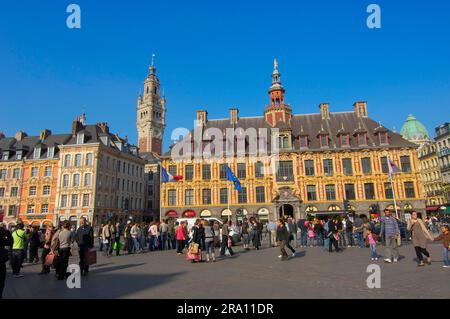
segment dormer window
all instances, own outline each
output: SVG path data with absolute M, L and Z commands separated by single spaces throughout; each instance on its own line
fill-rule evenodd
M 342 134 L 341 136 L 340 134 L 340 139 L 341 147 L 349 147 L 350 145 L 350 138 L 349 134 Z
M 52 147 L 49 147 L 47 153 L 47 158 L 53 158 L 54 156 L 54 149 L 56 148 Z
M 22 150 L 20 150 L 16 152 L 16 158 L 17 160 L 21 160 L 22 158 Z
M 84 144 L 84 133 L 81 133 L 81 132 L 77 134 L 77 139 L 76 143 L 79 144 Z
M 367 145 L 367 133 L 363 132 L 361 132 L 357 134 L 358 142 L 358 143 L 360 146 L 363 145 Z
M 385 145 L 389 144 L 389 137 L 388 132 L 382 132 L 378 133 L 378 136 L 380 145 Z
M 319 136 L 320 140 L 320 145 L 322 148 L 327 147 L 329 147 L 329 138 L 328 134 L 323 134 Z
M 39 159 L 41 156 L 41 149 L 40 147 L 36 147 L 34 150 L 33 158 L 35 159 Z
M 291 148 L 290 137 L 288 134 L 280 134 L 278 138 L 279 140 L 279 145 L 280 149 L 287 149 Z
M 309 147 L 309 141 L 308 136 L 300 136 L 299 141 L 300 139 L 300 148 L 304 149 Z
M 9 158 L 9 153 L 10 152 L 6 151 L 4 152 L 3 152 L 2 156 L 2 160 L 5 161 L 7 161 Z

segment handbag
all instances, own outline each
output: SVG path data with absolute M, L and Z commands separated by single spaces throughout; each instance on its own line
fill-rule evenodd
M 89 266 L 97 263 L 97 251 L 95 250 L 90 249 L 85 252 L 85 264 Z
M 45 261 L 44 265 L 46 266 L 50 266 L 53 265 L 55 257 L 55 255 L 51 252 L 45 257 Z

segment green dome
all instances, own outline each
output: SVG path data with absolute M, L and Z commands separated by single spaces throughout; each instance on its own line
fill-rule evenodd
M 414 117 L 414 116 L 410 114 L 407 119 L 401 130 L 401 135 L 408 140 L 413 141 L 429 139 L 429 135 L 427 130 L 425 126 Z

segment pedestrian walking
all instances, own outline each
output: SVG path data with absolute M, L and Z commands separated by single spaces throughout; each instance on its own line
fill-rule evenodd
M 94 247 L 94 236 L 93 229 L 90 225 L 89 226 L 85 217 L 81 217 L 79 222 L 79 226 L 76 232 L 75 240 L 76 240 L 78 246 L 79 258 L 79 264 L 82 277 L 83 276 L 87 276 L 89 272 L 89 265 L 87 265 L 85 260 L 87 252 Z
M 168 233 L 168 227 L 167 223 L 163 220 L 162 220 L 159 226 L 160 238 L 161 245 L 160 246 L 160 250 L 165 250 L 167 249 Z
M 376 261 L 378 260 L 378 256 L 376 248 L 377 244 L 377 237 L 374 232 L 370 229 L 369 228 L 367 238 L 368 244 L 370 248 L 370 257 L 372 261 Z
M 185 222 L 181 222 L 181 223 L 177 229 L 176 235 L 177 245 L 177 254 L 180 255 L 182 254 L 184 247 L 184 246 L 186 239 L 186 233 L 185 229 L 186 227 Z
M 139 240 L 142 235 L 141 229 L 138 223 L 136 223 L 132 226 L 130 234 L 133 242 L 133 247 L 132 252 L 135 253 L 140 253 L 141 251 Z
M 252 217 L 250 220 L 250 224 L 251 230 L 250 232 L 254 247 L 257 250 L 259 250 L 261 241 L 260 242 L 261 237 L 260 236 L 260 224 L 255 217 Z M 231 223 L 230 226 L 231 228 Z
M 216 235 L 215 233 L 214 226 L 212 222 L 211 223 L 205 220 L 204 219 L 203 223 L 205 242 L 206 262 L 210 263 L 211 257 L 213 262 L 216 262 L 215 253 L 215 247 L 214 243 Z
M 348 215 L 345 218 L 345 230 L 347 243 L 347 247 L 353 247 L 354 245 L 354 227 L 353 223 L 350 219 Z
M 117 222 L 115 226 L 114 240 L 115 240 L 113 250 L 115 250 L 116 254 L 116 256 L 120 256 L 121 244 L 120 240 L 121 238 L 122 232 L 121 234 L 122 228 L 120 222 Z
M 250 250 L 249 246 L 250 242 L 250 234 L 249 236 L 250 226 L 247 218 L 244 218 L 244 219 L 241 226 L 241 233 L 243 244 L 243 248 L 246 250 Z
M 392 216 L 392 211 L 386 208 L 385 215 L 381 221 L 381 238 L 384 239 L 385 245 L 385 257 L 384 261 L 388 263 L 398 262 L 399 254 L 399 250 L 397 242 L 398 237 L 400 236 L 400 232 L 397 220 Z
M 327 236 L 329 240 L 328 250 L 331 254 L 333 251 L 333 245 L 335 249 L 335 252 L 340 252 L 341 250 L 338 245 L 339 239 L 339 233 L 337 227 L 337 220 L 335 217 L 334 219 L 330 219 L 327 224 L 328 224 L 328 232 Z
M 227 220 L 225 220 L 223 225 L 222 228 L 221 248 L 220 253 L 221 256 L 225 256 L 225 251 L 228 250 L 230 254 L 230 255 L 234 255 L 234 253 L 229 242 L 231 239 L 229 236 L 229 225 Z
M 283 261 L 287 260 L 288 259 L 288 255 L 286 251 L 285 247 L 289 239 L 289 233 L 284 221 L 281 217 L 277 222 L 277 228 L 276 239 L 279 244 L 280 248 L 281 255 L 278 257 Z
M 0 221 L 0 299 L 3 299 L 3 293 L 5 285 L 6 275 L 6 263 L 7 263 L 9 259 L 8 254 L 9 256 L 8 250 L 5 248 L 13 245 L 13 239 L 10 232 L 8 231 L 2 221 Z
M 292 217 L 288 217 L 288 224 L 287 222 L 289 233 L 290 233 L 290 237 L 289 239 L 294 242 L 294 247 L 296 248 L 298 247 L 297 236 L 297 226 L 294 219 Z M 290 242 L 289 245 L 290 247 Z
M 51 251 L 50 247 L 52 238 L 54 233 L 51 227 L 47 227 L 46 231 L 44 235 L 44 245 L 42 250 L 41 259 L 42 266 L 41 270 L 40 275 L 49 274 L 50 272 L 50 265 L 46 265 L 46 260 L 47 256 Z
M 358 215 L 355 219 L 354 224 L 354 233 L 356 237 L 358 244 L 360 248 L 364 248 L 365 247 L 364 234 L 364 223 L 363 219 L 359 216 Z
M 192 263 L 202 261 L 202 251 L 205 250 L 205 230 L 204 230 L 202 221 L 199 219 L 197 219 L 194 225 L 192 230 L 193 232 L 191 245 L 193 246 L 197 245 L 196 251 L 190 251 L 188 255 L 188 257 Z
M 131 235 L 131 229 L 133 225 L 131 221 L 127 221 L 127 224 L 124 231 L 124 235 L 125 245 L 124 250 L 128 251 L 127 252 L 127 254 L 132 254 L 133 248 L 133 241 Z
M 450 268 L 449 252 L 450 250 L 450 233 L 449 226 L 447 225 L 442 225 L 441 228 L 442 233 L 438 237 L 434 238 L 434 241 L 442 241 L 443 243 L 443 259 L 444 263 L 443 268 Z
M 24 260 L 25 252 L 24 253 L 25 247 L 25 241 L 29 238 L 24 229 L 24 224 L 20 221 L 16 226 L 16 230 L 12 234 L 13 241 L 12 258 L 12 267 L 13 277 L 18 278 L 24 277 L 21 273 L 22 264 Z
M 30 227 L 29 230 L 29 258 L 28 262 L 31 263 L 39 263 L 38 251 L 41 243 L 40 238 L 38 231 L 35 227 Z
M 277 244 L 276 236 L 277 228 L 277 223 L 273 221 L 269 221 L 267 225 L 267 230 L 269 234 L 269 244 L 271 247 L 275 247 Z
M 176 242 L 175 235 L 175 226 L 173 220 L 169 220 L 168 224 L 167 222 L 168 227 L 168 231 L 167 232 L 168 238 L 167 243 L 168 241 L 167 250 L 174 249 L 176 248 L 175 240 Z
M 422 268 L 425 264 L 423 255 L 427 258 L 427 264 L 431 266 L 431 258 L 430 254 L 427 249 L 428 241 L 432 241 L 435 239 L 431 235 L 427 229 L 425 224 L 421 218 L 419 218 L 417 212 L 412 212 L 411 217 L 408 223 L 407 228 L 411 235 L 412 241 L 415 251 L 417 258 L 418 266 Z
M 308 235 L 308 230 L 307 223 L 306 219 L 299 219 L 297 223 L 298 228 L 300 231 L 300 247 L 307 247 Z
M 70 221 L 65 221 L 62 226 L 62 230 L 58 234 L 58 239 L 59 245 L 57 263 L 56 272 L 57 270 L 57 280 L 64 280 L 68 275 L 67 270 L 69 262 L 71 246 L 74 238 L 73 234 L 70 230 Z
M 102 236 L 103 228 L 105 225 L 103 224 L 102 223 L 98 229 L 97 233 L 97 237 L 99 241 L 99 251 L 102 252 L 104 247 L 103 239 Z
M 110 220 L 108 220 L 107 224 L 103 227 L 102 234 L 103 242 L 105 249 L 105 253 L 106 257 L 109 257 L 111 253 L 112 241 L 112 230 L 113 232 L 112 225 L 112 221 Z
M 158 226 L 156 222 L 152 222 L 149 228 L 150 242 L 150 250 L 153 251 L 157 250 L 158 243 Z

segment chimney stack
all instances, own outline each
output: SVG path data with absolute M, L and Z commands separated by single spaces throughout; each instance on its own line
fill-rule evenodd
M 207 120 L 207 116 L 208 114 L 206 110 L 198 110 L 197 113 L 197 125 L 201 125 L 202 126 L 206 125 L 208 118 Z
M 105 134 L 109 134 L 109 127 L 107 122 L 100 122 L 102 123 L 98 123 L 97 126 L 99 126 L 103 133 Z
M 46 129 L 45 129 L 44 130 L 40 132 L 40 140 L 42 141 L 44 140 L 52 134 L 52 132 L 50 130 Z
M 79 131 L 81 131 L 84 127 L 84 126 L 81 121 L 80 117 L 76 117 L 72 123 L 72 130 L 71 132 L 73 136 L 76 136 Z
M 363 118 L 364 117 L 368 117 L 367 106 L 367 102 L 363 101 L 359 101 L 354 103 L 354 112 L 356 113 L 357 117 Z
M 237 125 L 239 117 L 238 119 L 238 116 L 239 110 L 236 108 L 231 108 L 230 111 L 230 124 L 235 125 Z
M 18 131 L 15 135 L 15 139 L 18 141 L 22 141 L 24 138 L 28 136 L 25 132 L 21 131 Z
M 329 108 L 329 103 L 321 103 L 320 106 L 319 105 L 322 120 L 326 120 L 330 119 Z

